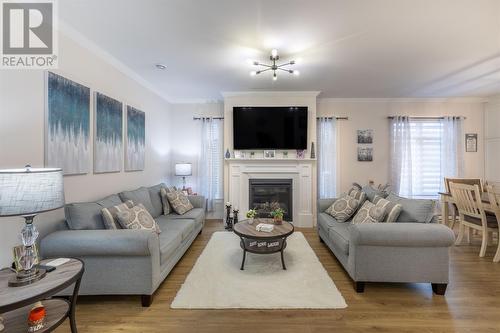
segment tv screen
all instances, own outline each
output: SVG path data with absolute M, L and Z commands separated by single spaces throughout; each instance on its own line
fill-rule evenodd
M 295 106 L 288 107 L 233 107 L 233 139 L 234 149 L 307 149 L 307 107 Z

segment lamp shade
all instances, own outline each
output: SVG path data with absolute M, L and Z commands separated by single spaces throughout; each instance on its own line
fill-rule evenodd
M 0 170 L 0 216 L 13 216 L 34 214 L 61 208 L 64 204 L 63 174 L 61 169 L 49 168 L 32 168 L 28 167 L 23 169 L 14 169 Z
M 191 176 L 192 174 L 192 164 L 190 163 L 176 163 L 175 166 L 175 175 L 178 176 Z

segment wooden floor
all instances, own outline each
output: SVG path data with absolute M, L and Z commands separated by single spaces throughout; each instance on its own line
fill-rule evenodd
M 429 284 L 367 284 L 364 294 L 355 294 L 349 278 L 326 246 L 320 243 L 314 229 L 301 229 L 304 235 L 346 300 L 348 308 L 340 310 L 174 310 L 168 307 L 214 231 L 222 230 L 222 223 L 215 221 L 207 221 L 207 225 L 188 251 L 156 292 L 154 302 L 150 308 L 141 308 L 139 297 L 89 297 L 80 297 L 77 309 L 77 321 L 80 332 L 196 332 L 247 333 L 266 332 L 281 333 L 302 332 L 306 333 L 341 332 L 500 332 L 500 265 L 492 262 L 494 248 L 490 248 L 485 259 L 478 258 L 480 239 L 474 239 L 472 246 L 453 247 L 451 251 L 451 282 L 445 297 L 433 295 Z M 55 332 L 70 332 L 66 322 Z M 201 283 L 219 283 L 207 280 Z

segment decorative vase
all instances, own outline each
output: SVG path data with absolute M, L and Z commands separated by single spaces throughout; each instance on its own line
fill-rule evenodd
M 311 159 L 315 159 L 316 158 L 315 153 L 315 147 L 314 142 L 311 142 L 311 150 L 310 157 Z
M 277 225 L 281 225 L 283 221 L 283 218 L 281 217 L 274 217 L 274 224 Z
M 248 218 L 248 224 L 253 225 L 254 221 L 254 218 L 252 217 L 250 218 Z
M 231 155 L 229 151 L 229 149 L 227 149 L 225 154 L 225 158 L 228 159 L 232 156 Z

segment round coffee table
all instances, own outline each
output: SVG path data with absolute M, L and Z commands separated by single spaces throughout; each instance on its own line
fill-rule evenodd
M 240 245 L 243 250 L 243 256 L 240 270 L 244 270 L 244 266 L 247 252 L 258 254 L 268 254 L 281 252 L 281 260 L 283 269 L 286 270 L 284 259 L 283 252 L 287 245 L 286 238 L 294 232 L 294 225 L 284 220 L 281 225 L 277 225 L 270 219 L 258 218 L 260 219 L 248 220 L 243 220 L 234 225 L 233 230 L 241 238 Z M 261 223 L 271 224 L 275 225 L 273 231 L 269 232 L 257 231 L 256 226 Z

